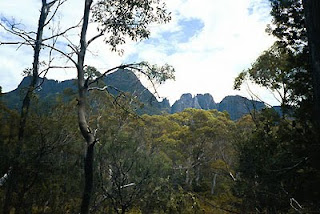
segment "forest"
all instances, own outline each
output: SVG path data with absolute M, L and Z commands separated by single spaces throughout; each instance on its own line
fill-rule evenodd
M 42 0 L 36 33 L 21 30 L 12 20 L 1 18 L 0 27 L 15 37 L 17 41 L 0 41 L 0 45 L 29 46 L 33 52 L 32 67 L 23 71 L 30 81 L 19 92 L 18 109 L 7 106 L 6 93 L 0 93 L 0 212 L 4 214 L 41 213 L 107 213 L 111 214 L 168 213 L 176 214 L 203 213 L 225 214 L 230 213 L 263 213 L 267 214 L 290 213 L 320 213 L 320 143 L 319 139 L 320 113 L 320 0 L 270 0 L 272 21 L 265 30 L 277 40 L 255 60 L 250 67 L 239 73 L 234 82 L 234 88 L 238 89 L 248 83 L 257 85 L 275 93 L 281 103 L 279 112 L 267 104 L 263 109 L 251 109 L 250 113 L 232 121 L 227 111 L 188 108 L 176 113 L 143 114 L 140 109 L 146 107 L 136 96 L 107 84 L 102 79 L 113 72 L 125 69 L 144 76 L 153 86 L 175 78 L 172 65 L 153 65 L 146 62 L 124 64 L 99 72 L 94 65 L 86 65 L 85 58 L 90 44 L 102 36 L 112 51 L 119 51 L 118 46 L 126 42 L 148 39 L 150 32 L 149 25 L 153 23 L 164 24 L 171 21 L 171 15 L 162 0 L 97 0 L 83 0 L 83 18 L 79 24 L 60 31 L 51 31 L 49 38 L 45 33 L 60 7 L 69 0 Z M 39 94 L 45 76 L 53 67 L 50 60 L 54 52 L 67 60 L 78 73 L 72 89 L 68 88 L 47 99 L 42 99 Z M 81 30 L 76 41 L 70 41 L 65 35 L 74 28 Z M 96 23 L 98 33 L 94 36 L 88 34 L 88 27 Z M 61 48 L 57 42 L 63 36 L 69 43 L 67 47 Z M 43 53 L 50 57 L 47 62 L 40 61 Z

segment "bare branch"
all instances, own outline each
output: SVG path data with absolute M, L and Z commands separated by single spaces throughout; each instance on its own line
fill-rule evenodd
M 59 50 L 59 49 L 47 44 L 41 44 L 44 46 L 50 48 L 55 51 L 61 54 L 67 58 L 76 66 L 77 66 L 77 62 L 70 56 L 69 57 L 70 52 L 69 54 L 64 52 L 61 50 Z
M 89 83 L 88 85 L 90 85 L 97 82 L 101 79 L 107 74 L 115 70 L 120 69 L 124 69 L 135 65 L 139 65 L 141 63 L 133 63 L 129 64 L 126 64 L 114 67 L 105 71 L 103 74 L 90 82 Z
M 49 9 L 58 1 L 59 1 L 59 2 L 53 13 L 46 23 L 45 22 L 44 27 L 48 25 L 54 17 L 56 14 L 60 6 L 66 2 L 68 0 L 62 0 L 62 1 L 60 0 L 55 0 L 49 3 L 48 4 Z
M 250 96 L 255 98 L 259 101 L 264 103 L 266 106 L 273 107 L 272 105 L 266 102 L 259 97 L 259 96 L 252 92 L 252 90 L 251 90 L 249 85 L 247 83 L 247 91 L 249 92 Z
M 302 213 L 300 210 L 304 209 L 303 208 L 298 202 L 296 199 L 292 198 L 290 198 L 290 205 L 293 209 L 299 213 Z
M 13 29 L 15 28 L 14 25 L 16 24 L 11 24 L 11 29 L 9 29 L 6 27 L 1 23 L 0 22 L 0 26 L 6 31 L 18 37 L 19 37 L 25 41 L 25 43 L 29 43 L 27 44 L 33 47 L 34 47 L 34 45 L 35 39 L 34 39 L 28 35 L 28 34 L 23 31 L 24 32 L 19 32 Z
M 24 42 L 1 42 L 0 40 L 0 45 L 17 45 L 22 46 L 20 45 L 34 46 L 32 44 Z
M 104 35 L 104 33 L 102 30 L 100 33 L 93 37 L 87 42 L 87 46 L 91 45 L 89 44 L 91 43 L 95 40 Z
M 50 39 L 64 35 L 69 31 L 76 28 L 80 27 L 80 25 L 82 21 L 82 19 L 81 19 L 78 24 L 75 25 L 68 28 L 61 32 L 56 34 L 42 40 L 45 41 L 50 40 Z

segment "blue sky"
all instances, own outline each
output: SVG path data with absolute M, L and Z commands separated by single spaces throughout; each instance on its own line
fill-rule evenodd
M 224 96 L 237 94 L 248 96 L 246 86 L 240 92 L 232 90 L 234 78 L 244 69 L 248 68 L 261 53 L 273 44 L 274 39 L 265 33 L 266 26 L 271 20 L 268 0 L 166 0 L 168 8 L 172 13 L 172 21 L 164 25 L 155 24 L 149 27 L 152 33 L 149 40 L 138 42 L 129 41 L 121 47 L 125 50 L 123 55 L 119 55 L 110 51 L 110 47 L 104 45 L 102 40 L 95 42 L 90 48 L 90 53 L 87 58 L 87 64 L 97 67 L 100 71 L 123 63 L 132 62 L 147 61 L 161 65 L 165 63 L 171 64 L 176 69 L 176 81 L 170 81 L 156 88 L 161 97 L 167 97 L 172 103 L 184 93 L 191 93 L 195 95 L 199 93 L 210 93 L 218 103 Z M 0 46 L 0 84 L 5 92 L 15 89 L 22 78 L 21 74 L 24 68 L 31 66 L 32 58 L 32 49 L 25 47 L 18 48 L 13 46 Z M 22 23 L 24 28 L 35 31 L 40 7 L 39 0 L 25 0 L 21 2 L 9 0 L 0 0 L 0 16 L 13 17 Z M 63 7 L 57 18 L 56 23 L 60 20 L 60 29 L 76 23 L 80 19 L 83 5 L 79 4 L 79 0 L 69 0 Z M 50 71 L 46 77 L 61 80 L 75 78 L 77 73 L 71 69 L 66 70 L 60 69 Z M 270 93 L 260 89 L 255 86 L 250 86 L 262 99 L 272 104 L 277 104 Z M 0 41 L 11 38 L 0 28 Z M 69 36 L 70 40 L 78 42 L 77 36 L 78 32 L 74 31 Z M 89 36 L 95 35 L 95 26 L 91 26 Z M 68 63 L 63 59 L 57 58 L 56 63 L 64 64 Z M 144 81 L 147 87 L 148 83 Z

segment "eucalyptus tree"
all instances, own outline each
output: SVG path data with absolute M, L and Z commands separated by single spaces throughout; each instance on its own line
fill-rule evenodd
M 278 39 L 273 47 L 263 53 L 255 62 L 251 68 L 240 74 L 235 83 L 241 83 L 245 77 L 262 86 L 276 90 L 285 89 L 287 96 L 283 96 L 288 105 L 294 106 L 294 111 L 293 117 L 279 118 L 271 110 L 266 110 L 259 114 L 257 122 L 251 134 L 247 134 L 247 138 L 240 139 L 239 170 L 242 176 L 239 183 L 247 193 L 243 196 L 244 204 L 250 205 L 252 209 L 274 212 L 286 212 L 290 209 L 299 212 L 319 212 L 319 203 L 314 199 L 319 193 L 319 145 L 317 117 L 319 110 L 317 89 L 319 85 L 314 57 L 320 52 L 316 47 L 319 41 L 314 41 L 319 25 L 319 14 L 315 11 L 319 11 L 319 1 L 285 0 L 270 0 L 272 8 L 272 24 L 266 30 Z M 308 193 L 303 191 L 313 186 Z M 279 198 L 274 202 L 275 196 Z
M 274 94 L 274 96 L 281 105 L 281 109 L 284 115 L 288 113 L 288 109 L 292 108 L 294 106 L 299 106 L 301 100 L 305 99 L 306 95 L 297 93 L 296 87 L 302 83 L 303 79 L 298 79 L 297 76 L 301 77 L 301 73 L 305 74 L 306 70 L 304 66 L 299 66 L 295 63 L 296 57 L 294 53 L 288 49 L 277 43 L 276 43 L 267 50 L 263 52 L 263 54 L 259 56 L 249 69 L 245 70 L 239 74 L 234 83 L 234 88 L 239 89 L 243 85 L 244 81 L 249 81 L 267 89 Z M 305 85 L 308 84 L 304 81 Z
M 34 91 L 38 86 L 40 74 L 46 74 L 50 67 L 53 60 L 52 57 L 52 52 L 49 52 L 48 66 L 44 70 L 40 71 L 40 52 L 45 46 L 45 41 L 50 41 L 51 45 L 54 47 L 58 37 L 74 27 L 69 28 L 62 32 L 59 32 L 51 29 L 51 36 L 45 36 L 44 33 L 46 29 L 48 30 L 57 12 L 61 6 L 67 0 L 42 0 L 41 5 L 40 14 L 36 31 L 23 29 L 13 20 L 1 19 L 0 26 L 16 40 L 4 41 L 0 41 L 0 45 L 7 45 L 28 46 L 33 48 L 33 57 L 32 68 L 26 70 L 31 77 L 30 85 L 27 88 L 23 98 L 22 105 L 20 113 L 18 137 L 18 144 L 15 150 L 13 160 L 11 164 L 10 169 L 6 175 L 8 175 L 9 184 L 7 186 L 7 191 L 3 211 L 5 213 L 9 213 L 15 184 L 15 180 L 18 175 L 16 174 L 18 165 L 17 161 L 20 155 L 21 150 L 24 143 L 24 135 L 32 97 Z
M 305 14 L 305 21 L 307 30 L 308 42 L 310 50 L 310 58 L 313 77 L 313 81 L 314 99 L 315 103 L 314 108 L 316 125 L 318 129 L 320 126 L 320 69 L 320 43 L 319 39 L 320 35 L 320 2 L 316 0 L 302 0 Z
M 147 38 L 150 34 L 148 26 L 152 23 L 157 23 L 168 22 L 170 19 L 170 13 L 167 12 L 165 4 L 160 0 L 149 0 L 145 1 L 137 0 L 119 0 L 115 1 L 101 0 L 94 3 L 93 0 L 84 0 L 84 8 L 79 41 L 79 46 L 76 47 L 72 46 L 77 58 L 73 60 L 72 56 L 65 54 L 75 66 L 77 70 L 78 102 L 78 123 L 80 131 L 86 143 L 86 151 L 84 165 L 85 182 L 81 207 L 81 213 L 89 213 L 90 202 L 92 193 L 93 183 L 93 175 L 94 145 L 98 142 L 97 131 L 91 128 L 87 118 L 87 101 L 88 93 L 92 84 L 103 78 L 108 73 L 120 68 L 129 68 L 143 73 L 156 80 L 163 81 L 167 78 L 172 76 L 173 69 L 169 66 L 162 67 L 158 69 L 154 66 L 144 63 L 121 65 L 103 72 L 101 76 L 94 78 L 85 78 L 85 58 L 89 45 L 97 39 L 104 36 L 104 41 L 112 47 L 112 50 L 117 50 L 117 45 L 125 43 L 127 38 L 135 41 Z M 98 34 L 87 40 L 88 29 L 91 17 L 93 22 L 98 23 Z M 97 89 L 102 91 L 108 87 Z
M 319 107 L 320 105 L 320 91 L 319 87 L 320 77 L 319 55 L 320 51 L 320 41 L 319 43 L 320 28 L 319 24 L 320 16 L 318 12 L 320 6 L 319 1 L 313 0 L 289 0 L 285 1 L 279 0 L 269 0 L 271 4 L 272 8 L 271 14 L 273 18 L 273 26 L 268 27 L 267 31 L 278 38 L 282 45 L 291 49 L 298 55 L 300 55 L 300 59 L 296 60 L 302 64 L 306 64 L 308 65 L 304 68 L 308 70 L 309 80 L 303 80 L 307 83 L 309 91 L 313 92 L 313 96 L 312 100 L 314 108 L 313 110 L 315 117 L 312 118 L 319 127 L 320 121 Z

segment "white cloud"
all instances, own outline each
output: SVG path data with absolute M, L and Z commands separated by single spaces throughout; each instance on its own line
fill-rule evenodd
M 204 25 L 201 31 L 191 37 L 188 43 L 179 43 L 179 41 L 167 41 L 161 40 L 161 45 L 139 44 L 137 46 L 140 58 L 156 63 L 167 62 L 173 65 L 176 69 L 176 82 L 171 82 L 159 88 L 160 94 L 164 94 L 169 98 L 171 102 L 179 98 L 180 94 L 190 92 L 194 94 L 210 92 L 218 102 L 225 96 L 233 94 L 249 95 L 245 90 L 238 92 L 232 90 L 233 81 L 239 72 L 249 67 L 252 62 L 266 49 L 273 43 L 273 39 L 264 32 L 266 24 L 270 22 L 270 17 L 265 15 L 269 13 L 269 9 L 263 0 L 241 0 L 237 1 L 231 0 L 205 0 L 197 1 L 187 0 L 185 1 L 172 1 L 180 7 L 173 8 L 176 21 L 170 29 L 175 29 L 179 28 L 178 24 L 180 20 L 193 18 L 201 21 Z M 175 47 L 175 53 L 166 54 L 166 49 Z M 268 95 L 268 101 L 274 103 Z M 155 37 L 159 37 L 158 31 Z
M 266 49 L 273 43 L 273 39 L 264 32 L 267 23 L 270 23 L 269 10 L 266 0 L 193 0 L 168 0 L 167 4 L 173 18 L 171 22 L 165 25 L 155 24 L 151 26 L 151 40 L 147 42 L 129 42 L 123 46 L 125 54 L 121 57 L 115 53 L 110 53 L 110 47 L 102 44 L 102 40 L 95 42 L 90 48 L 94 53 L 87 56 L 88 64 L 94 65 L 101 70 L 130 60 L 143 61 L 160 64 L 168 63 L 174 66 L 176 70 L 176 82 L 170 81 L 157 89 L 161 95 L 169 98 L 171 102 L 179 98 L 182 93 L 211 93 L 218 102 L 225 96 L 238 93 L 245 95 L 246 91 L 238 92 L 232 90 L 233 81 L 239 72 L 246 68 Z M 82 7 L 77 0 L 70 0 L 64 5 L 64 9 L 61 13 L 62 26 L 66 26 L 77 21 L 81 17 Z M 18 14 L 19 12 L 7 13 L 21 18 L 29 23 L 34 22 L 40 12 L 34 10 L 37 0 L 28 0 L 31 13 Z M 183 26 L 179 25 L 184 20 L 197 20 L 204 25 L 196 34 L 190 35 L 183 31 Z M 7 74 L 0 72 L 0 84 L 7 90 L 14 89 L 4 85 L 3 77 L 11 76 L 15 81 L 15 87 L 19 81 L 16 74 L 19 66 L 13 66 L 6 64 Z M 75 72 L 61 71 L 51 72 L 48 77 L 61 79 L 75 77 Z M 0 8 L 14 8 L 19 7 L 15 1 L 5 0 L 0 2 Z M 184 37 L 189 37 L 188 42 L 181 41 L 179 36 L 172 36 L 168 39 L 163 35 L 176 35 L 185 33 Z M 0 54 L 5 55 L 4 49 L 0 46 Z M 72 38 L 77 38 L 77 33 L 75 32 Z M 268 102 L 274 102 L 268 97 Z M 4 67 L 2 63 L 7 62 L 1 62 L 0 66 Z M 90 32 L 94 33 L 94 27 Z

